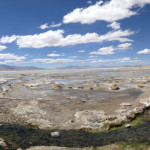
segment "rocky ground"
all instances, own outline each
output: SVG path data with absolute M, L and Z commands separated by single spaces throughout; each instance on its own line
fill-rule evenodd
M 1 85 L 0 100 L 0 119 L 2 123 L 17 123 L 27 125 L 36 126 L 40 129 L 58 129 L 56 130 L 65 129 L 85 129 L 108 130 L 112 127 L 131 121 L 138 114 L 142 113 L 144 109 L 150 106 L 150 95 L 149 91 L 150 85 L 150 73 L 149 69 L 138 70 L 134 69 L 134 71 L 131 69 L 124 69 L 123 71 L 103 72 L 73 73 L 61 74 L 23 74 L 25 73 L 14 74 L 0 75 L 1 79 L 0 81 Z

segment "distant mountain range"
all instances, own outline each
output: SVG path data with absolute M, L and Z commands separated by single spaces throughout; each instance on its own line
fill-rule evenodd
M 32 66 L 26 66 L 22 67 L 16 66 L 2 65 L 0 65 L 0 70 L 34 70 L 43 69 L 41 68 L 40 68 Z
M 119 66 L 74 66 L 70 65 L 70 66 L 63 67 L 61 68 L 56 68 L 59 69 L 79 69 L 92 68 L 117 68 L 115 67 L 119 68 L 123 68 L 122 67 L 128 68 L 129 66 L 129 68 L 132 67 L 150 67 L 150 65 L 133 65 Z
M 141 65 L 133 66 L 96 66 L 98 67 L 90 66 L 75 66 L 69 65 L 71 66 L 68 66 L 60 68 L 54 68 L 57 69 L 78 69 L 93 68 L 110 68 L 119 67 L 117 68 L 124 67 L 150 67 L 150 65 L 145 66 Z M 9 70 L 7 71 L 11 70 L 9 71 L 14 70 L 37 70 L 46 69 L 44 68 L 40 68 L 33 66 L 26 66 L 22 67 L 16 66 L 4 65 L 0 65 L 0 71 L 4 71 L 7 70 L 5 71 Z

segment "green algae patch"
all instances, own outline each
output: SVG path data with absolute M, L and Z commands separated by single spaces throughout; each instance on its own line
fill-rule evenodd
M 148 143 L 136 144 L 126 143 L 122 142 L 124 143 L 118 143 L 118 145 L 120 145 L 122 149 L 123 150 L 148 150 L 149 147 L 150 149 L 150 147 Z

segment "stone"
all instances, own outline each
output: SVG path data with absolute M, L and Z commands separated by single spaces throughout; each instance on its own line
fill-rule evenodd
M 128 128 L 132 127 L 132 124 L 126 124 L 125 127 Z
M 107 81 L 109 79 L 103 78 L 102 79 L 103 81 Z
M 96 86 L 100 86 L 99 83 L 96 83 Z
M 69 86 L 68 89 L 72 89 L 72 86 Z
M 37 101 L 43 100 L 43 98 L 37 98 Z
M 70 97 L 66 97 L 66 99 L 73 99 L 74 100 L 79 98 L 76 96 L 68 96 Z
M 63 88 L 64 85 L 60 83 L 58 83 L 54 85 L 54 88 Z
M 84 100 L 81 100 L 82 103 L 86 103 L 86 100 L 82 99 Z
M 26 76 L 26 74 L 20 74 L 20 76 Z
M 146 101 L 141 101 L 139 102 L 147 107 L 150 107 L 150 100 Z
M 80 89 L 84 89 L 84 86 L 81 85 L 77 87 Z
M 120 89 L 116 84 L 112 84 L 114 85 L 111 85 L 110 89 L 113 90 L 119 90 Z
M 87 130 L 92 130 L 93 129 L 92 126 L 88 126 L 90 125 L 86 126 L 81 126 L 80 130 L 81 129 L 82 130 L 89 129 Z
M 143 88 L 145 86 L 141 85 L 137 85 L 138 88 Z
M 3 139 L 1 137 L 0 139 L 0 146 L 5 147 L 7 146 Z
M 56 138 L 60 137 L 60 134 L 57 130 L 56 132 L 52 132 L 51 135 L 52 137 Z
M 113 121 L 118 118 L 114 115 L 108 115 L 107 118 L 108 121 Z
M 8 92 L 10 88 L 9 86 L 2 86 L 1 88 L 2 92 Z
M 122 106 L 132 106 L 132 104 L 130 103 L 125 102 L 120 104 Z
M 75 114 L 75 118 L 77 122 L 83 122 L 85 124 L 91 125 L 90 124 L 94 125 L 94 123 L 98 124 L 96 123 L 102 123 L 102 122 L 107 120 L 107 116 L 105 115 L 104 111 L 100 110 L 99 111 L 93 110 L 95 111 L 86 110 L 84 111 L 79 111 Z

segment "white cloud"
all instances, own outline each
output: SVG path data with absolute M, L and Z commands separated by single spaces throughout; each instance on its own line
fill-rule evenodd
M 64 54 L 59 54 L 51 53 L 53 54 L 49 54 L 46 56 L 53 57 L 57 57 L 64 56 Z
M 143 49 L 145 50 L 138 51 L 137 54 L 150 54 L 150 49 Z
M 13 35 L 11 36 L 2 36 L 1 40 L 0 38 L 0 43 L 11 43 L 15 41 L 15 39 L 16 41 L 18 37 L 19 39 L 19 36 Z
M 89 62 L 92 63 L 102 63 L 109 62 L 122 63 L 127 63 L 128 62 L 133 63 L 137 63 L 141 61 L 137 59 L 132 59 L 129 57 L 123 57 L 125 58 L 113 59 L 102 59 Z
M 49 31 L 39 34 L 30 35 L 22 36 L 19 37 L 16 42 L 19 47 L 22 48 L 40 48 L 52 46 L 58 46 L 59 42 L 60 44 L 60 39 L 64 38 L 63 37 L 62 35 L 64 32 L 63 30 L 59 30 L 55 31 L 49 30 Z
M 52 28 L 59 27 L 63 24 L 61 23 L 55 24 L 53 21 L 52 24 L 48 27 Z
M 110 55 L 115 54 L 117 50 L 124 50 L 130 48 L 130 46 L 133 44 L 129 43 L 122 43 L 124 44 L 120 44 L 116 47 L 111 46 L 105 47 L 100 48 L 98 51 L 93 51 L 89 53 L 92 55 Z
M 3 64 L 4 63 L 17 62 L 23 61 L 23 60 L 27 58 L 24 56 L 18 56 L 13 54 L 7 53 L 4 54 L 0 53 L 0 60 L 4 60 Z
M 62 24 L 62 23 L 55 24 L 55 22 L 52 22 L 51 25 L 48 25 L 48 23 L 42 24 L 39 28 L 43 30 L 45 29 L 52 28 L 60 27 Z
M 50 30 L 48 31 L 43 33 L 31 35 L 27 35 L 21 36 L 15 35 L 8 37 L 10 36 L 3 36 L 0 40 L 1 42 L 5 43 L 9 43 L 15 41 L 20 48 L 38 48 L 51 47 L 64 46 L 80 44 L 93 43 L 98 42 L 96 43 L 101 43 L 107 41 L 118 41 L 122 42 L 133 41 L 127 38 L 127 37 L 133 34 L 134 34 L 134 32 L 129 30 L 123 30 L 125 31 L 120 30 L 114 31 L 109 32 L 103 35 L 100 35 L 96 33 L 88 33 L 84 35 L 79 34 L 75 34 L 69 35 L 65 37 L 63 36 L 64 32 L 63 30 L 58 30 L 52 31 L 54 30 Z
M 2 63 L 4 64 L 13 63 L 20 63 L 20 61 L 16 60 L 6 60 Z
M 63 21 L 63 23 L 75 23 L 79 22 L 82 24 L 90 24 L 94 23 L 99 20 L 102 20 L 108 22 L 112 22 L 117 21 L 122 19 L 132 17 L 130 16 L 137 15 L 138 13 L 138 9 L 144 6 L 145 5 L 150 3 L 150 0 L 111 0 L 104 3 L 102 2 L 104 1 L 98 1 L 97 3 L 86 8 L 78 8 L 76 9 L 64 16 Z M 134 7 L 134 11 L 133 9 Z
M 110 24 L 106 27 L 110 27 L 115 30 L 120 29 L 120 23 L 114 22 Z
M 69 58 L 74 59 L 80 57 L 78 56 L 69 56 Z
M 33 59 L 32 62 L 37 63 L 39 62 L 44 63 L 68 63 L 76 61 L 73 59 Z
M 114 46 L 108 46 L 110 47 L 105 47 L 101 48 L 97 51 L 93 51 L 89 54 L 102 55 L 110 55 L 116 53 L 114 51 L 116 50 L 112 47 Z
M 94 56 L 93 55 L 89 56 L 89 58 L 96 58 L 98 56 Z
M 80 50 L 77 52 L 82 53 L 86 52 L 84 51 L 86 50 Z
M 46 24 L 42 24 L 39 28 L 43 30 L 49 28 L 48 23 L 44 23 Z
M 0 51 L 2 51 L 8 47 L 1 45 L 0 46 Z
M 130 48 L 130 46 L 133 44 L 129 43 L 122 43 L 124 44 L 119 44 L 117 48 L 123 50 Z
M 89 4 L 92 4 L 92 1 L 90 0 L 86 2 Z

